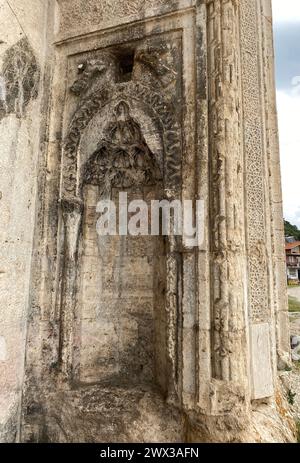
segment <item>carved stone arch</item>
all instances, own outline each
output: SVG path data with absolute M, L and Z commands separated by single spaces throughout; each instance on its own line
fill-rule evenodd
M 182 177 L 181 172 L 182 140 L 181 126 L 177 109 L 159 92 L 134 81 L 110 85 L 95 92 L 84 98 L 73 116 L 63 148 L 63 160 L 61 193 L 65 231 L 65 263 L 61 313 L 60 356 L 61 372 L 64 378 L 71 384 L 78 381 L 78 367 L 74 358 L 74 340 L 76 336 L 74 330 L 76 304 L 76 295 L 78 280 L 78 248 L 81 241 L 81 232 L 84 216 L 84 203 L 81 193 L 81 169 L 87 159 L 95 153 L 96 144 L 99 134 L 93 130 L 93 120 L 96 128 L 103 115 L 120 102 L 125 101 L 133 112 L 132 117 L 139 125 L 146 143 L 155 156 L 163 177 L 162 190 L 162 195 L 167 198 L 180 198 Z M 167 253 L 164 257 L 165 272 L 160 273 L 166 277 L 164 285 L 164 313 L 167 318 L 166 325 L 165 354 L 166 358 L 165 377 L 166 383 L 163 387 L 173 400 L 177 401 L 179 385 L 177 347 L 178 338 L 176 326 L 177 315 L 180 309 L 173 296 L 180 291 L 181 279 L 180 275 L 181 261 L 177 240 L 170 238 L 166 247 Z M 85 136 L 90 142 L 89 130 L 95 134 L 94 146 L 90 145 L 87 153 L 84 157 L 82 153 Z M 148 133 L 144 133 L 146 125 Z
M 77 156 L 78 148 L 82 134 L 84 130 L 95 115 L 109 102 L 112 89 L 105 88 L 84 100 L 75 113 L 71 121 L 69 130 L 64 144 L 63 153 L 62 184 L 61 197 L 70 200 L 78 197 L 78 161 Z
M 138 83 L 131 82 L 128 84 L 121 84 L 102 89 L 96 92 L 85 99 L 73 116 L 63 150 L 63 162 L 62 185 L 61 198 L 71 198 L 79 197 L 79 189 L 80 181 L 79 176 L 78 151 L 82 135 L 94 117 L 98 114 L 114 100 L 118 98 L 127 100 L 140 102 L 149 114 L 151 120 L 156 122 L 160 126 L 164 155 L 164 185 L 166 189 L 171 190 L 177 189 L 181 181 L 181 131 L 179 122 L 176 119 L 176 110 L 165 101 L 162 95 L 149 89 Z

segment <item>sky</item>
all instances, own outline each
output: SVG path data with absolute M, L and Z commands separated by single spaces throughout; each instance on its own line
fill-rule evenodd
M 296 225 L 300 228 L 300 0 L 272 0 L 274 29 L 276 71 L 277 102 L 281 158 L 282 184 L 283 194 L 284 217 L 292 223 Z

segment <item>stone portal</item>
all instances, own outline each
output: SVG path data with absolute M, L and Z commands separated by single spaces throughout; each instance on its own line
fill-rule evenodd
M 23 442 L 209 442 L 292 441 L 293 437 L 277 372 L 289 368 L 290 357 L 287 318 L 279 162 L 274 90 L 271 0 L 58 0 L 36 10 L 36 0 L 28 0 L 23 22 L 28 40 L 5 41 L 0 98 L 0 137 L 7 149 L 7 171 L 22 172 L 14 190 L 4 177 L 7 192 L 2 199 L 8 223 L 18 185 L 28 185 L 18 209 L 21 224 L 29 224 L 27 233 L 16 236 L 13 246 L 19 267 L 24 270 L 20 286 L 16 284 L 16 295 L 25 294 L 29 305 L 28 313 L 22 309 L 26 302 L 4 296 L 4 333 L 18 332 L 18 343 L 5 334 L 3 360 L 6 369 L 0 379 L 3 386 L 4 418 L 0 417 L 0 440 L 17 438 Z M 99 236 L 96 227 L 102 212 L 96 211 L 99 200 L 112 200 L 127 192 L 127 199 L 205 201 L 203 244 L 193 248 L 184 236 Z M 24 259 L 18 238 L 33 252 L 31 273 Z M 40 11 L 39 24 L 47 24 L 47 32 L 31 27 L 35 11 Z M 14 69 L 21 62 L 19 81 L 7 69 L 7 62 Z M 33 135 L 35 149 L 22 151 Z M 35 229 L 33 212 L 26 214 L 32 201 L 36 207 Z M 13 274 L 9 265 L 0 276 Z M 11 146 L 5 138 L 12 132 Z

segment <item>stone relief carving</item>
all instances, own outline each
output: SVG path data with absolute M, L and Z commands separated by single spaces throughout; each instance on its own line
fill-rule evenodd
M 244 145 L 246 168 L 246 179 L 247 213 L 248 217 L 247 224 L 249 272 L 250 285 L 249 289 L 250 317 L 253 322 L 266 322 L 270 319 L 268 281 L 265 269 L 267 258 L 265 250 L 265 244 L 267 240 L 266 233 L 265 214 L 264 167 L 263 138 L 261 128 L 263 115 L 259 109 L 261 96 L 259 67 L 257 63 L 257 43 L 252 38 L 257 35 L 257 7 L 256 2 L 246 1 L 241 3 L 241 14 L 240 23 L 242 47 L 241 61 L 243 66 L 242 83 L 243 98 L 245 102 L 245 120 L 244 125 L 245 141 Z
M 208 20 L 210 24 L 208 38 L 213 58 L 209 60 L 209 76 L 210 82 L 209 111 L 211 163 L 211 222 L 212 232 L 211 245 L 213 253 L 212 270 L 213 317 L 212 321 L 213 335 L 213 354 L 212 358 L 213 376 L 223 381 L 231 381 L 243 371 L 243 356 L 241 348 L 245 331 L 245 318 L 239 311 L 245 302 L 242 278 L 243 266 L 243 250 L 240 244 L 240 238 L 243 234 L 243 217 L 244 213 L 243 202 L 242 152 L 237 141 L 241 135 L 236 131 L 240 125 L 241 115 L 239 111 L 241 97 L 239 87 L 240 66 L 238 53 L 233 50 L 238 36 L 238 12 L 234 1 L 228 0 L 224 9 L 222 1 L 210 2 L 208 8 Z M 227 35 L 226 40 L 233 45 L 223 50 L 221 30 L 226 22 Z M 234 222 L 235 226 L 230 225 Z M 230 83 L 228 78 L 230 74 Z
M 150 38 L 137 45 L 133 53 L 129 47 L 128 62 L 133 55 L 133 64 L 124 70 L 124 55 L 127 60 L 126 50 L 122 49 L 95 53 L 95 57 L 83 59 L 78 66 L 78 77 L 70 87 L 75 109 L 64 145 L 61 195 L 65 228 L 65 251 L 67 255 L 65 262 L 63 288 L 67 288 L 72 297 L 62 296 L 61 320 L 62 324 L 60 358 L 63 378 L 67 380 L 73 377 L 73 333 L 76 279 L 77 275 L 74 262 L 82 220 L 83 186 L 86 184 L 99 186 L 99 194 L 109 195 L 112 187 L 123 188 L 143 186 L 153 186 L 160 182 L 163 186 L 164 196 L 171 198 L 180 197 L 182 177 L 181 173 L 182 141 L 181 116 L 177 106 L 181 104 L 181 55 L 180 42 L 174 43 L 155 38 L 151 43 Z M 178 393 L 175 384 L 178 380 L 176 318 L 178 312 L 176 295 L 180 279 L 180 257 L 177 253 L 175 243 L 169 242 L 170 253 L 165 260 L 168 268 L 176 262 L 175 274 L 170 272 L 166 278 L 166 315 L 169 320 L 167 324 L 168 353 L 170 369 L 168 393 L 174 402 Z M 82 137 L 89 125 L 100 113 L 104 114 L 101 124 L 98 146 L 90 153 L 85 153 L 83 160 L 80 151 Z M 146 120 L 153 122 L 152 135 L 159 138 L 163 155 L 159 155 L 149 147 L 144 134 L 151 128 Z
M 209 55 L 208 76 L 205 67 L 200 69 L 202 89 L 195 92 L 198 99 L 205 97 L 206 84 L 209 90 L 209 111 L 208 142 L 206 132 L 202 141 L 209 146 L 210 165 L 207 171 L 200 152 L 201 163 L 190 164 L 203 172 L 210 186 L 211 202 L 211 227 L 208 231 L 211 235 L 207 267 L 213 267 L 210 277 L 203 268 L 204 259 L 199 255 L 197 278 L 203 281 L 203 286 L 198 289 L 199 300 L 205 298 L 205 311 L 211 313 L 194 325 L 189 321 L 191 329 L 185 333 L 185 338 L 190 338 L 191 330 L 196 330 L 199 367 L 197 371 L 205 400 L 194 414 L 194 423 L 188 423 L 189 412 L 184 415 L 184 437 L 170 437 L 178 442 L 187 437 L 193 442 L 205 436 L 214 441 L 238 441 L 251 424 L 241 411 L 254 405 L 245 394 L 244 388 L 248 378 L 243 369 L 249 354 L 244 352 L 245 344 L 244 295 L 248 287 L 248 275 L 241 278 L 243 270 L 240 259 L 244 237 L 243 223 L 245 218 L 241 190 L 242 178 L 246 176 L 239 150 L 244 130 L 243 123 L 252 113 L 252 100 L 256 111 L 260 101 L 252 97 L 252 66 L 257 70 L 257 50 L 248 47 L 250 43 L 257 44 L 252 26 L 257 21 L 254 16 L 239 15 L 239 3 L 234 0 L 208 0 L 197 4 L 201 7 L 207 4 L 208 22 L 201 9 L 197 54 Z M 63 281 L 62 315 L 60 322 L 64 327 L 61 347 L 66 376 L 71 375 L 73 314 L 76 289 L 76 252 L 83 206 L 80 196 L 81 184 L 85 175 L 88 181 L 102 181 L 102 176 L 93 179 L 94 172 L 101 164 L 102 148 L 114 156 L 116 146 L 124 145 L 120 136 L 115 144 L 101 134 L 101 145 L 94 151 L 83 169 L 79 161 L 81 136 L 96 115 L 108 107 L 111 111 L 107 120 L 116 125 L 118 118 L 112 111 L 123 101 L 129 107 L 122 110 L 141 128 L 134 127 L 135 139 L 141 141 L 145 160 L 155 152 L 143 140 L 144 122 L 132 112 L 132 101 L 139 101 L 143 110 L 157 122 L 164 143 L 164 164 L 160 172 L 164 179 L 165 187 L 176 192 L 180 191 L 181 173 L 181 147 L 180 119 L 175 113 L 181 106 L 177 91 L 171 92 L 181 75 L 169 60 L 171 54 L 157 54 L 152 48 L 153 57 L 143 45 L 136 52 L 131 81 L 120 83 L 114 76 L 118 74 L 115 56 L 111 58 L 112 64 L 110 68 L 103 64 L 104 53 L 95 51 L 93 59 L 84 56 L 76 82 L 70 87 L 72 102 L 76 107 L 64 145 L 62 195 L 62 212 L 65 228 L 65 239 Z M 99 421 L 95 419 L 107 415 L 107 420 L 100 423 L 108 442 L 115 436 L 127 440 L 132 421 L 125 405 L 141 402 L 139 392 L 134 390 L 129 399 L 112 388 L 76 388 L 68 398 L 60 392 L 59 398 L 47 412 L 48 439 L 55 441 L 65 427 L 57 413 L 62 412 L 64 421 L 73 426 L 66 438 L 73 439 L 72 432 L 78 435 L 84 430 L 88 440 L 99 441 Z M 183 265 L 182 256 L 172 248 L 166 259 L 166 273 L 168 280 L 166 291 L 166 306 L 168 330 L 167 350 L 170 369 L 169 381 L 180 386 L 174 388 L 174 403 L 181 390 L 182 358 L 177 361 L 183 351 L 177 328 L 182 323 L 183 313 L 178 307 L 182 298 L 182 275 L 186 272 L 186 279 L 190 278 Z M 129 2 L 82 0 L 74 0 L 74 14 L 70 14 L 70 6 L 64 1 L 71 27 L 83 11 L 91 15 L 107 6 L 107 17 L 112 18 L 114 4 L 127 6 Z M 255 249 L 252 266 L 252 293 L 255 299 L 250 303 L 259 308 L 265 293 L 260 295 L 257 283 L 261 278 L 265 292 L 265 273 L 259 249 Z M 131 143 L 125 143 L 125 153 L 115 167 L 119 169 L 128 162 Z M 54 227 L 46 229 L 49 244 L 54 248 L 58 242 Z M 237 57 L 241 41 L 245 56 L 244 71 L 240 68 Z M 256 175 L 260 176 L 263 166 L 259 163 L 259 169 L 247 183 L 248 188 L 253 188 Z M 260 3 L 246 0 L 241 2 L 242 8 L 251 8 Z M 124 434 L 112 431 L 110 426 L 112 417 Z M 43 427 L 45 420 L 41 415 L 40 436 L 36 431 L 36 441 L 45 435 Z M 196 115 L 196 119 L 205 118 L 206 101 Z M 57 420 L 57 433 L 49 425 L 48 416 Z M 249 148 L 248 156 L 254 173 L 255 160 Z M 30 430 L 37 428 L 37 417 L 33 414 Z M 240 90 L 240 73 L 245 73 L 242 96 Z M 247 430 L 243 438 L 257 437 L 257 428 L 253 434 Z M 85 45 L 84 38 L 78 45 L 77 52 L 81 53 Z M 165 421 L 163 429 L 170 429 L 170 414 Z M 178 14 L 171 27 L 181 27 Z M 254 139 L 245 138 L 255 152 Z M 45 362 L 41 371 L 48 373 L 49 362 Z M 202 43 L 207 31 L 208 51 Z M 121 415 L 119 405 L 125 409 L 126 422 Z M 162 417 L 166 417 L 165 403 L 161 405 Z M 96 423 L 94 435 L 88 426 Z M 172 3 L 158 0 L 155 5 Z M 242 34 L 237 30 L 242 19 Z M 54 194 L 49 202 L 51 206 L 55 203 Z M 185 91 L 191 81 L 186 77 Z M 141 438 L 147 440 L 142 426 Z M 59 369 L 56 365 L 52 369 L 55 375 Z M 60 110 L 56 110 L 56 117 L 61 118 Z M 173 428 L 178 429 L 179 417 Z M 163 55 L 162 67 L 157 67 Z M 68 26 L 62 21 L 62 29 Z M 41 311 L 38 303 L 35 311 Z M 56 362 L 56 353 L 51 354 Z M 246 126 L 245 135 L 250 134 Z M 258 194 L 259 201 L 265 200 Z M 149 402 L 156 402 L 149 396 Z M 260 209 L 258 214 L 266 214 Z M 251 114 L 246 111 L 251 107 Z
M 105 82 L 116 82 L 118 66 L 114 55 L 108 52 L 102 52 L 100 58 L 84 60 L 78 64 L 77 69 L 78 77 L 70 88 L 71 93 L 72 93 L 78 97 L 94 91 L 96 88 L 100 88 L 104 83 L 102 79 L 105 79 Z
M 93 78 L 99 74 L 99 75 L 105 72 L 107 68 L 104 61 L 96 60 L 91 60 L 83 63 L 78 66 L 78 73 L 82 75 L 75 81 L 70 90 L 76 95 L 78 96 L 85 92 L 89 87 Z
M 121 18 L 125 16 L 140 14 L 147 8 L 157 8 L 165 4 L 165 0 L 147 0 L 142 2 L 139 0 L 134 0 L 129 2 L 126 0 L 120 0 L 116 2 L 112 2 L 109 0 L 104 0 L 99 7 L 99 12 L 102 18 L 108 18 L 117 17 Z
M 61 23 L 64 29 L 73 28 L 75 23 L 79 23 L 84 25 L 93 23 L 96 19 L 97 22 L 119 21 L 127 17 L 140 17 L 142 18 L 147 10 L 151 12 L 151 10 L 157 11 L 158 9 L 171 10 L 178 0 L 129 0 L 101 0 L 101 2 L 96 2 L 93 0 L 75 0 L 72 6 L 72 15 L 70 15 L 69 6 L 63 0 L 59 0 L 61 15 Z
M 139 125 L 130 115 L 130 109 L 126 102 L 122 101 L 115 107 L 114 114 L 114 120 L 108 123 L 105 133 L 105 137 L 100 142 L 97 150 L 91 157 L 84 166 L 82 177 L 83 183 L 87 183 L 102 186 L 102 189 L 108 191 L 113 187 L 127 188 L 136 185 L 152 185 L 163 178 L 162 177 L 159 167 L 155 160 L 154 156 L 149 149 L 143 136 Z
M 79 66 L 79 77 L 70 88 L 71 92 L 81 98 L 71 122 L 69 132 L 65 142 L 64 155 L 63 184 L 63 195 L 68 196 L 80 194 L 80 187 L 77 174 L 78 169 L 77 160 L 77 151 L 82 133 L 94 116 L 114 99 L 129 101 L 133 99 L 140 101 L 146 112 L 150 112 L 152 117 L 159 121 L 163 138 L 165 155 L 164 175 L 166 187 L 170 190 L 178 190 L 181 180 L 181 130 L 175 103 L 178 103 L 178 94 L 176 102 L 172 100 L 173 96 L 171 83 L 175 80 L 177 76 L 175 69 L 174 49 L 169 44 L 163 43 L 161 57 L 156 46 L 152 48 L 148 43 L 137 49 L 132 72 L 132 79 L 127 82 L 118 82 L 118 76 L 119 72 L 116 55 L 105 52 L 94 60 L 83 61 Z M 169 92 L 164 91 L 164 86 L 168 86 Z
M 23 38 L 5 52 L 3 60 L 2 71 L 0 77 L 0 120 L 7 115 L 15 113 L 17 117 L 22 117 L 27 106 L 31 100 L 37 98 L 40 75 L 40 70 L 33 51 L 29 43 L 27 38 Z
M 152 43 L 154 44 L 149 43 L 141 46 L 137 49 L 135 57 L 135 67 L 134 72 L 137 79 L 141 78 L 145 81 L 146 78 L 152 78 L 152 81 L 148 82 L 151 85 L 161 85 L 164 89 L 169 86 L 177 80 L 179 75 L 178 70 L 178 62 L 176 62 L 176 54 L 177 49 L 169 43 L 164 42 Z

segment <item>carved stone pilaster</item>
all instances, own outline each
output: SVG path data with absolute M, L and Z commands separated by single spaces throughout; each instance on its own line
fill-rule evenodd
M 242 85 L 244 108 L 244 145 L 246 176 L 246 183 L 245 188 L 246 194 L 247 236 L 247 244 L 249 276 L 249 315 L 253 323 L 263 323 L 269 320 L 270 313 L 268 289 L 266 243 L 267 239 L 266 232 L 266 195 L 264 179 L 265 169 L 263 130 L 264 124 L 263 105 L 261 95 L 261 77 L 259 63 L 261 59 L 261 29 L 259 24 L 258 5 L 257 0 L 242 0 L 241 5 L 240 25 L 241 41 L 242 79 Z
M 245 359 L 247 346 L 245 325 L 246 303 L 244 296 L 245 275 L 243 208 L 244 201 L 243 192 L 243 155 L 241 145 L 241 106 L 239 38 L 239 2 L 228 0 L 208 1 L 209 101 L 209 117 L 211 173 L 211 249 L 212 288 L 213 292 L 212 311 L 212 345 L 213 377 L 220 380 L 242 382 L 246 375 Z
M 76 303 L 76 286 L 78 246 L 80 227 L 82 219 L 83 207 L 83 203 L 76 197 L 71 199 L 62 199 L 61 204 L 62 214 L 64 226 L 64 241 L 65 245 L 62 290 L 60 321 L 60 344 L 59 349 L 60 359 L 60 369 L 63 380 L 69 381 L 72 379 L 73 351 L 74 345 L 73 341 L 74 325 L 74 318 Z
M 260 0 L 242 0 L 240 4 L 240 23 L 242 78 L 242 86 L 244 126 L 245 190 L 245 207 L 246 239 L 248 270 L 248 290 L 249 324 L 251 360 L 252 398 L 259 399 L 272 396 L 274 389 L 274 383 L 271 352 L 274 341 L 274 327 L 272 323 L 274 306 L 274 300 L 272 287 L 273 269 L 269 271 L 271 265 L 271 232 L 269 194 L 268 188 L 269 184 L 268 153 L 269 134 L 266 133 L 267 117 L 265 110 L 264 85 L 265 62 L 263 57 L 264 53 L 261 4 Z M 262 368 L 264 369 L 265 381 L 261 382 Z M 255 360 L 257 350 L 260 354 L 259 360 Z
M 259 0 L 262 37 L 263 85 L 264 108 L 267 163 L 267 178 L 269 178 L 268 187 L 269 185 L 268 195 L 270 211 L 270 256 L 271 258 L 269 262 L 271 279 L 270 284 L 271 297 L 274 309 L 276 338 L 277 350 L 277 365 L 279 369 L 285 369 L 290 362 L 290 347 L 289 324 L 287 305 L 286 276 L 286 260 L 284 246 L 284 224 L 282 219 L 283 215 L 279 147 L 275 84 L 272 9 L 271 0 Z

